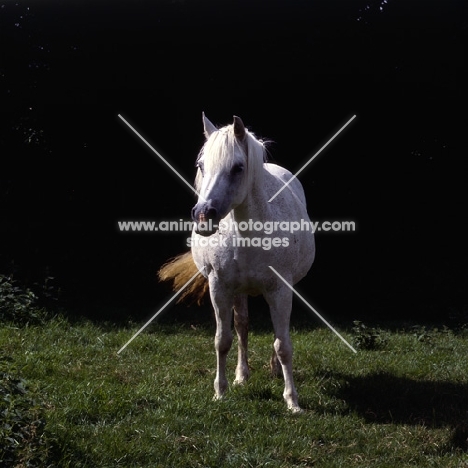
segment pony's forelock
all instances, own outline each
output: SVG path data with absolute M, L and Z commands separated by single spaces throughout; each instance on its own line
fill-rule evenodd
M 253 182 L 260 183 L 263 172 L 263 164 L 267 159 L 266 143 L 257 139 L 253 133 L 245 129 L 245 137 L 241 143 L 234 134 L 234 124 L 223 127 L 212 133 L 202 148 L 198 156 L 197 161 L 203 158 L 205 166 L 212 172 L 218 172 L 226 167 L 230 167 L 236 146 L 240 147 L 245 155 L 246 159 L 247 178 L 246 182 L 250 187 Z M 197 171 L 194 187 L 198 192 L 201 188 L 202 176 L 200 168 Z

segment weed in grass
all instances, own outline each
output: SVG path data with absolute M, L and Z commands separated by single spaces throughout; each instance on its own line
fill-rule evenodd
M 29 289 L 23 289 L 17 285 L 11 276 L 0 275 L 0 323 L 8 322 L 19 326 L 42 323 L 46 315 L 46 311 L 37 306 L 38 297 Z
M 54 457 L 53 452 L 53 440 L 47 436 L 44 430 L 46 409 L 44 404 L 30 388 L 24 379 L 18 375 L 12 367 L 13 361 L 1 355 L 0 357 L 0 467 L 27 467 L 54 466 L 50 463 Z
M 425 326 L 417 325 L 411 327 L 412 332 L 417 341 L 422 343 L 426 343 L 430 344 L 435 342 L 437 337 L 441 335 L 450 335 L 453 333 L 447 326 L 443 326 L 441 329 L 437 328 L 429 328 Z
M 358 349 L 371 350 L 381 349 L 385 346 L 387 342 L 387 338 L 384 332 L 380 329 L 366 326 L 363 322 L 356 320 L 352 329 L 353 333 L 353 343 Z

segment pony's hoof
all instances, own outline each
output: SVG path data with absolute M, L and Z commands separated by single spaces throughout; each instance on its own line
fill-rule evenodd
M 292 405 L 288 407 L 288 409 L 291 413 L 296 414 L 300 414 L 304 413 L 304 410 L 302 409 L 297 405 Z
M 242 377 L 240 378 L 236 378 L 233 383 L 234 386 L 241 386 L 246 384 L 248 379 L 246 377 Z

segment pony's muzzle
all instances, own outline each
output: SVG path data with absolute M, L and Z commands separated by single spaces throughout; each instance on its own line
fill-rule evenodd
M 217 210 L 211 207 L 207 209 L 204 207 L 200 208 L 197 204 L 192 210 L 192 219 L 195 223 L 195 232 L 201 235 L 205 236 L 209 236 L 213 234 L 218 229 Z

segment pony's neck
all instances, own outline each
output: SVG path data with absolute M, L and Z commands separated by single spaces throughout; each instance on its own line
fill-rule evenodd
M 269 213 L 270 209 L 268 202 L 268 197 L 263 184 L 255 183 L 255 181 L 247 192 L 247 195 L 242 203 L 232 210 L 233 219 L 238 223 L 242 221 L 250 222 L 248 220 L 265 222 L 270 219 Z

